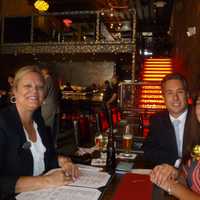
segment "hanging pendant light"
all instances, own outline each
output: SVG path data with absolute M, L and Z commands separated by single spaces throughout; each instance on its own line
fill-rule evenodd
M 47 11 L 49 7 L 48 1 L 47 3 L 45 0 L 38 0 L 34 3 L 34 7 L 38 10 L 42 12 Z

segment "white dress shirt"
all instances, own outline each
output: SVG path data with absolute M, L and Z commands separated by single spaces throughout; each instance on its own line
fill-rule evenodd
M 180 124 L 179 122 L 179 133 L 177 134 L 180 134 L 175 137 L 178 138 L 179 138 L 180 144 L 180 146 L 177 146 L 178 149 L 182 156 L 183 140 L 184 130 L 186 118 L 188 112 L 187 108 L 178 118 L 174 118 L 173 116 L 169 114 L 170 119 L 173 125 L 173 121 L 175 120 L 179 120 Z M 179 167 L 181 160 L 182 159 L 178 159 L 177 161 L 176 159 L 175 166 L 175 167 Z

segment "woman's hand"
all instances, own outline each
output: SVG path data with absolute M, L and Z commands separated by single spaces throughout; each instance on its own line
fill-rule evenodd
M 78 167 L 71 162 L 71 159 L 68 158 L 63 156 L 59 156 L 58 159 L 59 166 L 63 169 L 63 171 L 74 179 L 78 178 L 80 174 Z
M 176 186 L 178 183 L 177 181 L 172 179 L 169 179 L 163 182 L 162 183 L 162 184 L 156 186 L 158 186 L 162 189 L 167 192 L 171 195 L 175 195 L 174 194 Z
M 68 176 L 66 176 L 65 171 L 64 171 L 61 169 L 55 169 L 57 170 L 52 170 L 45 175 L 48 182 L 49 183 L 47 183 L 49 187 L 54 187 L 67 185 L 73 182 L 72 177 Z
M 163 165 L 159 165 L 155 167 L 154 168 L 151 173 L 150 176 L 151 181 L 157 185 L 161 185 L 165 182 L 167 181 L 165 180 L 171 179 L 175 180 L 177 178 L 178 174 L 178 172 L 174 167 L 167 164 L 161 164 Z

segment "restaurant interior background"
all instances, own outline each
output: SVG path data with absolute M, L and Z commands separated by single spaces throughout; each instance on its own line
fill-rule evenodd
M 200 43 L 200 36 L 199 32 L 200 24 L 200 4 L 199 0 L 95 0 L 46 0 L 49 5 L 48 11 L 42 12 L 38 11 L 34 6 L 35 0 L 0 0 L 1 28 L 0 59 L 1 63 L 0 84 L 2 88 L 9 73 L 14 71 L 17 67 L 29 64 L 48 65 L 62 82 L 70 81 L 72 85 L 88 86 L 94 83 L 101 86 L 105 80 L 111 80 L 113 76 L 118 76 L 121 83 L 121 90 L 128 85 L 129 90 L 131 87 L 131 98 L 123 105 L 123 90 L 120 95 L 120 106 L 125 110 L 132 112 L 144 113 L 144 112 L 162 108 L 163 102 L 160 92 L 153 97 L 152 94 L 142 96 L 142 86 L 155 86 L 159 85 L 162 76 L 155 80 L 145 79 L 145 76 L 150 78 L 158 76 L 159 71 L 155 74 L 145 75 L 145 66 L 149 58 L 170 59 L 171 71 L 177 71 L 187 76 L 192 94 L 199 88 L 200 82 L 200 49 L 198 48 Z
M 57 13 L 59 16 L 46 16 L 46 14 L 39 12 L 34 8 L 34 0 L 1 0 L 1 63 L 2 67 L 1 79 L 4 79 L 7 72 L 17 65 L 22 65 L 30 62 L 47 62 L 56 68 L 57 65 L 62 66 L 66 69 L 71 63 L 79 62 L 92 62 L 97 61 L 101 65 L 107 65 L 107 68 L 116 68 L 122 79 L 140 80 L 140 71 L 143 64 L 144 54 L 147 51 L 152 52 L 152 56 L 169 56 L 173 58 L 175 68 L 187 75 L 192 89 L 196 89 L 199 78 L 199 52 L 198 48 L 199 40 L 199 20 L 200 4 L 198 0 L 193 0 L 189 1 L 183 0 L 98 0 L 91 1 L 87 0 L 48 0 L 49 6 L 49 10 L 45 13 Z M 60 43 L 72 41 L 73 34 L 73 41 L 85 42 L 89 44 L 93 37 L 100 40 L 104 38 L 106 43 L 117 41 L 123 45 L 125 40 L 127 42 L 123 49 L 119 46 L 106 52 L 104 48 L 100 51 L 86 50 L 74 52 L 56 49 Z M 20 46 L 20 38 L 17 45 L 6 45 L 12 37 L 21 38 L 23 43 L 27 43 L 31 46 L 37 46 L 36 42 L 43 42 L 54 41 L 54 50 L 47 51 L 34 48 L 27 51 L 17 50 Z M 21 17 L 34 15 L 34 40 L 28 42 L 31 36 L 27 36 L 27 26 L 31 19 Z M 96 11 L 99 11 L 100 19 L 98 26 L 100 26 L 101 32 L 97 38 L 95 26 L 97 21 Z M 64 27 L 63 18 L 69 18 L 72 22 L 71 27 Z M 187 35 L 188 30 L 194 28 L 196 32 L 194 35 Z M 134 22 L 132 10 L 136 9 L 136 21 Z M 59 12 L 69 12 L 74 11 L 70 14 L 60 16 Z M 11 25 L 14 25 L 11 35 L 8 34 Z M 87 68 L 88 64 L 84 63 L 79 65 Z M 17 19 L 7 19 L 12 16 L 19 18 Z M 8 27 L 4 27 L 5 23 L 9 23 Z M 112 23 L 115 27 L 111 29 Z M 37 48 L 42 48 L 39 44 Z M 117 52 L 116 48 L 121 48 Z M 132 29 L 136 26 L 135 30 Z

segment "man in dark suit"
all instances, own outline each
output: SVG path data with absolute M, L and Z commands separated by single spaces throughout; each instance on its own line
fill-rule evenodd
M 163 95 L 167 110 L 154 114 L 150 119 L 150 129 L 149 134 L 144 144 L 144 159 L 154 166 L 159 164 L 166 163 L 170 164 L 176 167 L 180 167 L 179 166 L 181 159 L 184 154 L 187 140 L 187 134 L 185 130 L 187 130 L 186 126 L 188 126 L 188 119 L 190 115 L 190 111 L 188 107 L 187 101 L 188 97 L 188 87 L 187 83 L 185 79 L 181 74 L 173 73 L 168 75 L 162 80 L 161 85 Z M 175 123 L 178 122 L 178 125 L 175 126 Z

